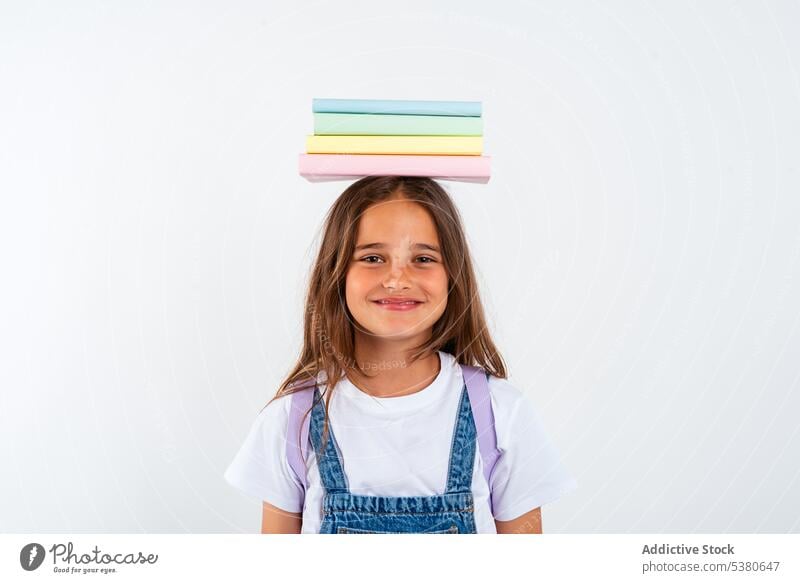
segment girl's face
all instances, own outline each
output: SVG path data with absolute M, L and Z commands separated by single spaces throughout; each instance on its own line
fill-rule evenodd
M 409 339 L 424 333 L 426 339 L 432 327 L 444 312 L 446 307 L 448 282 L 439 240 L 433 220 L 423 206 L 418 203 L 405 200 L 388 200 L 369 207 L 359 221 L 355 247 L 346 278 L 346 302 L 351 314 L 362 328 L 374 336 L 394 340 Z M 380 300 L 411 300 L 412 304 L 383 304 Z

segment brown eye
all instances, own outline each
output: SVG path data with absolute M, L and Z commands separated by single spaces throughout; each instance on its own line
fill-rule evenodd
M 365 256 L 362 260 L 368 263 L 376 263 L 372 261 L 366 261 L 369 259 L 373 258 L 380 259 L 380 257 L 373 255 L 369 256 Z

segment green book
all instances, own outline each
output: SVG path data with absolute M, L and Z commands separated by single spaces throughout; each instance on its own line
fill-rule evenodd
M 314 113 L 314 135 L 405 135 L 482 136 L 482 117 L 422 115 L 391 114 Z

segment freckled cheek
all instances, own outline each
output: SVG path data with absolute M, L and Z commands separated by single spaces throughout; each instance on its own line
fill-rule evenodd
M 442 272 L 443 273 L 432 273 L 428 276 L 426 278 L 423 286 L 429 298 L 437 302 L 441 302 L 446 299 L 448 282 L 446 273 Z
M 351 270 L 346 277 L 346 294 L 348 301 L 366 301 L 366 298 L 373 292 L 375 288 L 381 281 L 368 273 L 360 272 L 356 270 Z

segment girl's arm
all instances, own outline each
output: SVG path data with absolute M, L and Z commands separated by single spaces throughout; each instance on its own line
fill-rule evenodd
M 300 534 L 302 523 L 302 513 L 290 513 L 274 506 L 264 501 L 262 507 L 262 525 L 261 530 L 262 534 Z
M 495 521 L 496 525 L 497 534 L 542 534 L 541 507 L 538 507 L 510 521 Z

